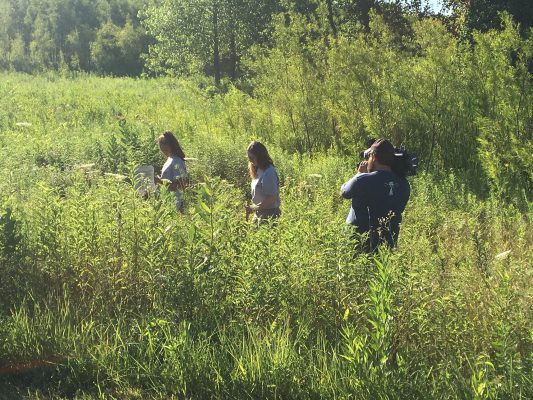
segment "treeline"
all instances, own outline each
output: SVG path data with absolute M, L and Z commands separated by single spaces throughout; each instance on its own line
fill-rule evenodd
M 342 0 L 117 0 L 92 2 L 87 0 L 1 0 L 1 41 L 5 50 L 0 63 L 3 67 L 31 71 L 53 68 L 75 69 L 120 75 L 136 75 L 144 71 L 147 75 L 200 76 L 199 80 L 211 96 L 224 91 L 223 101 L 233 133 L 261 138 L 291 153 L 312 153 L 332 150 L 343 155 L 355 154 L 366 137 L 386 137 L 419 153 L 423 169 L 438 172 L 454 169 L 468 175 L 467 182 L 479 192 L 493 191 L 523 207 L 533 194 L 533 167 L 531 158 L 533 135 L 533 59 L 532 8 L 527 0 L 446 0 L 447 13 L 435 16 L 418 1 Z
M 141 25 L 137 16 L 140 9 L 146 2 L 142 0 L 0 0 L 0 69 L 13 69 L 26 72 L 35 72 L 61 69 L 98 72 L 104 74 L 139 76 L 145 66 L 141 54 L 146 53 L 151 40 Z
M 369 33 L 372 14 L 381 16 L 403 50 L 413 46 L 413 22 L 425 18 L 437 18 L 445 24 L 448 31 L 461 40 L 472 42 L 473 33 L 501 27 L 501 12 L 507 12 L 519 23 L 524 35 L 533 23 L 533 12 L 528 0 L 442 0 L 442 13 L 437 13 L 429 7 L 426 0 L 199 0 L 161 0 L 147 5 L 141 14 L 143 24 L 157 42 L 149 50 L 148 65 L 150 72 L 177 74 L 202 73 L 213 77 L 217 86 L 224 76 L 233 81 L 243 75 L 249 77 L 257 72 L 247 68 L 245 60 L 256 55 L 260 49 L 275 47 L 277 25 L 291 26 L 297 23 L 311 26 L 323 16 L 325 24 L 317 28 L 309 38 L 301 38 L 299 44 L 304 50 L 310 39 L 329 42 L 340 35 L 350 39 L 361 33 Z
M 332 151 L 338 154 L 356 156 L 367 137 L 388 137 L 396 144 L 419 153 L 423 169 L 438 175 L 444 171 L 455 170 L 476 193 L 485 193 L 489 190 L 524 208 L 533 194 L 533 167 L 531 158 L 533 138 L 533 79 L 530 71 L 533 64 L 533 33 L 522 37 L 519 28 L 507 15 L 501 22 L 504 29 L 473 33 L 471 41 L 463 41 L 448 31 L 444 23 L 432 18 L 417 19 L 410 23 L 410 36 L 398 35 L 383 16 L 371 13 L 368 32 L 340 32 L 336 37 L 319 35 L 330 28 L 326 11 L 309 22 L 305 16 L 295 17 L 289 25 L 280 20 L 274 32 L 275 46 L 254 55 L 247 63 L 256 74 L 251 80 L 252 96 L 245 95 L 239 90 L 233 90 L 224 100 L 232 107 L 228 112 L 236 129 L 252 132 L 271 143 L 276 143 L 290 153 L 321 153 Z
M 286 26 L 302 15 L 306 23 L 312 23 L 320 13 L 325 13 L 328 24 L 313 36 L 321 36 L 326 41 L 339 35 L 350 36 L 359 31 L 368 32 L 371 12 L 382 16 L 395 35 L 405 44 L 412 38 L 412 18 L 437 17 L 446 24 L 448 31 L 463 39 L 471 40 L 473 31 L 500 27 L 499 11 L 507 11 L 520 24 L 524 35 L 533 23 L 533 8 L 528 0 L 442 0 L 442 15 L 429 8 L 425 0 L 99 0 L 0 0 L 0 69 L 13 69 L 26 72 L 62 69 L 135 76 L 144 72 L 151 75 L 166 74 L 177 75 L 200 74 L 212 76 L 217 84 L 225 77 L 234 81 L 243 76 L 254 75 L 243 61 L 260 48 L 271 48 L 275 42 L 275 25 L 281 20 Z
M 191 18 L 177 19 L 170 16 L 194 14 L 200 7 L 164 0 L 157 9 L 146 8 L 143 22 L 158 41 L 150 50 L 150 69 L 165 73 L 189 74 L 202 71 L 211 75 L 223 90 L 230 88 L 223 98 L 233 132 L 263 138 L 290 153 L 308 154 L 331 151 L 345 155 L 356 155 L 367 137 L 387 137 L 419 153 L 423 169 L 437 174 L 455 169 L 477 193 L 493 192 L 525 209 L 533 193 L 533 167 L 531 160 L 533 133 L 533 36 L 526 19 L 528 7 L 522 2 L 522 14 L 499 13 L 494 1 L 484 10 L 474 1 L 470 3 L 449 2 L 451 14 L 435 16 L 415 3 L 395 2 L 285 1 L 281 12 L 274 15 L 265 29 L 247 30 L 237 9 L 210 8 L 211 13 L 200 13 L 197 26 L 202 22 L 208 38 L 217 39 L 200 47 L 184 39 L 194 37 L 185 22 Z M 257 32 L 266 32 L 263 44 L 247 45 L 258 41 Z M 208 9 L 207 3 L 221 6 L 222 2 L 205 2 L 203 10 Z M 229 28 L 231 19 L 242 31 Z M 179 70 L 184 65 L 190 66 L 190 70 Z M 231 90 L 231 81 L 239 89 Z

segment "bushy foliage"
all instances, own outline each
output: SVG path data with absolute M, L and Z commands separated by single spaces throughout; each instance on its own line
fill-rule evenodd
M 472 186 L 485 191 L 488 184 L 506 198 L 525 206 L 524 196 L 531 200 L 530 160 L 532 132 L 530 106 L 533 102 L 529 66 L 531 62 L 531 36 L 521 38 L 518 27 L 506 16 L 503 30 L 474 34 L 474 46 L 456 39 L 438 20 L 424 19 L 413 23 L 413 40 L 403 43 L 381 16 L 373 14 L 368 32 L 340 32 L 335 40 L 328 34 L 326 15 L 319 13 L 314 21 L 294 17 L 288 25 L 280 18 L 276 26 L 274 48 L 257 52 L 250 60 L 251 68 L 258 72 L 253 82 L 255 102 L 249 102 L 250 107 L 263 106 L 263 114 L 254 113 L 256 119 L 263 124 L 266 116 L 268 137 L 288 151 L 321 152 L 332 148 L 341 154 L 354 154 L 367 137 L 389 137 L 394 143 L 418 152 L 425 168 L 434 172 L 452 169 L 469 173 Z
M 2 396 L 40 398 L 402 398 L 531 398 L 533 355 L 530 255 L 532 240 L 529 216 L 512 204 L 502 204 L 496 193 L 480 199 L 457 173 L 422 174 L 411 181 L 413 189 L 396 251 L 384 251 L 373 257 L 355 253 L 352 232 L 343 225 L 348 206 L 337 194 L 339 185 L 354 173 L 355 159 L 332 154 L 302 155 L 265 129 L 267 117 L 258 102 L 238 92 L 211 98 L 185 81 L 39 77 L 10 74 L 0 77 L 12 96 L 0 96 L 0 167 L 6 178 L 0 181 L 0 292 L 6 294 L 0 301 L 0 381 Z M 146 200 L 137 197 L 132 181 L 104 173 L 118 172 L 128 177 L 135 162 L 150 162 L 160 168 L 163 160 L 157 152 L 156 135 L 166 129 L 174 130 L 184 147 L 193 178 L 185 194 L 186 213 L 177 214 L 172 194 L 165 191 Z M 282 216 L 276 225 L 258 227 L 245 221 L 243 206 L 248 184 L 245 149 L 250 139 L 262 134 L 281 174 Z
M 4 70 L 12 68 L 18 71 L 37 72 L 45 70 L 80 71 L 94 71 L 105 74 L 122 75 L 138 75 L 142 72 L 144 63 L 141 54 L 147 52 L 150 40 L 145 31 L 139 24 L 137 13 L 146 2 L 145 0 L 108 0 L 100 1 L 78 0 L 0 0 L 0 69 Z

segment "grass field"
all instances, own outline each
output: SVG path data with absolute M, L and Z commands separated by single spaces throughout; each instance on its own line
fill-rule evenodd
M 338 196 L 339 185 L 353 174 L 357 160 L 330 154 L 294 155 L 267 141 L 282 182 L 282 217 L 276 226 L 256 228 L 245 221 L 243 206 L 247 195 L 246 146 L 251 139 L 265 139 L 266 119 L 244 95 L 213 96 L 191 82 L 166 79 L 142 80 L 88 77 L 32 76 L 4 73 L 0 79 L 0 399 L 114 398 L 119 399 L 261 399 L 494 398 L 533 399 L 533 289 L 531 208 L 523 210 L 492 195 L 481 196 L 469 190 L 468 173 L 422 173 L 411 179 L 412 196 L 405 213 L 398 249 L 371 257 L 354 253 L 351 233 L 343 224 L 349 205 Z M 177 214 L 170 194 L 143 200 L 137 197 L 130 179 L 134 165 L 148 163 L 160 170 L 163 160 L 155 140 L 163 130 L 175 131 L 188 157 L 192 184 L 186 193 L 186 214 Z

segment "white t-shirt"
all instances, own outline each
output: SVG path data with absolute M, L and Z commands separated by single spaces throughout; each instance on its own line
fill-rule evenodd
M 271 208 L 280 208 L 279 183 L 278 175 L 275 168 L 273 165 L 269 165 L 265 170 L 258 169 L 257 173 L 257 177 L 252 180 L 251 184 L 252 200 L 253 204 L 258 204 L 263 202 L 267 196 L 276 195 L 276 201 Z
M 175 156 L 177 157 L 169 157 L 165 163 L 162 169 L 161 174 L 161 179 L 167 179 L 171 181 L 171 182 L 175 182 L 177 178 L 187 178 L 187 170 L 185 162 L 182 158 Z M 178 187 L 175 193 L 176 199 L 176 205 L 178 209 L 182 206 L 183 196 L 183 191 Z

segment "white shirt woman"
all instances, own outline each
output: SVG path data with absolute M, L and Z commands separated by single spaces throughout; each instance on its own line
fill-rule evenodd
M 254 221 L 261 222 L 270 218 L 277 218 L 281 215 L 280 206 L 279 179 L 274 165 L 265 146 L 258 141 L 254 141 L 248 147 L 249 172 L 252 179 L 251 184 L 252 204 L 245 207 L 248 215 L 254 212 Z
M 187 170 L 184 159 L 185 157 L 184 153 L 178 141 L 172 133 L 168 131 L 161 135 L 158 140 L 161 151 L 168 157 L 162 169 L 161 176 L 155 176 L 155 184 L 167 184 L 169 191 L 175 192 L 176 202 L 177 209 L 183 212 L 183 192 L 188 183 L 187 174 Z

